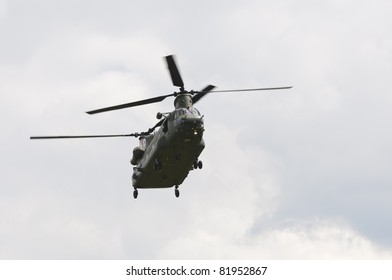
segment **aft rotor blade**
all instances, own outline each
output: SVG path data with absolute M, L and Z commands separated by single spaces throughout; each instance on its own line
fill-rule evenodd
M 100 138 L 119 137 L 137 137 L 141 135 L 138 133 L 133 133 L 131 134 L 125 134 L 107 135 L 85 135 L 67 136 L 33 136 L 29 138 L 32 140 L 51 139 L 64 139 L 83 138 Z
M 288 86 L 286 87 L 275 87 L 263 88 L 259 88 L 241 89 L 234 89 L 224 90 L 220 90 L 210 91 L 213 92 L 238 92 L 255 91 L 273 90 L 291 89 L 294 86 Z
M 86 112 L 88 114 L 95 114 L 110 111 L 122 109 L 127 108 L 144 105 L 154 103 L 159 102 L 165 99 L 167 97 L 176 95 L 173 92 L 172 94 L 164 95 L 152 98 L 146 99 L 128 103 L 112 106 L 94 110 Z
M 178 69 L 174 59 L 174 55 L 170 55 L 165 57 L 166 58 L 167 66 L 169 70 L 171 77 L 173 85 L 178 87 L 183 88 L 184 86 L 184 84 Z
M 199 92 L 195 95 L 192 97 L 192 101 L 194 105 L 197 102 L 208 93 L 212 91 L 212 90 L 216 87 L 212 85 L 208 85 L 208 86 L 203 89 L 203 90 Z

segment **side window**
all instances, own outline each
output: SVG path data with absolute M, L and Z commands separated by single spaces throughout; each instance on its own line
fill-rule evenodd
M 192 111 L 193 115 L 198 116 L 200 116 L 200 112 L 195 108 L 192 108 Z

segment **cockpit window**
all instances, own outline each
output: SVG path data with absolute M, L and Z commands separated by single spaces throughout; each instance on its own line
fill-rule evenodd
M 178 109 L 177 112 L 176 111 L 178 117 L 181 116 L 190 114 L 188 112 L 188 110 L 181 108 L 182 109 Z
M 200 112 L 195 108 L 185 109 L 187 108 L 179 108 L 181 109 L 177 109 L 175 115 L 176 113 L 176 117 L 178 117 L 186 115 L 191 115 L 200 116 Z

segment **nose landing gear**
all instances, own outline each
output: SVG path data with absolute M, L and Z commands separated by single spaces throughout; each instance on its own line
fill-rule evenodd
M 203 168 L 203 165 L 202 161 L 196 160 L 193 164 L 193 168 L 196 169 L 198 168 L 201 169 Z

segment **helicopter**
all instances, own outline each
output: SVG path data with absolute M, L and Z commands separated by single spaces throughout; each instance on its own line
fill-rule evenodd
M 59 139 L 82 138 L 125 137 L 134 137 L 139 138 L 139 145 L 133 149 L 132 156 L 130 162 L 133 166 L 132 182 L 134 199 L 138 197 L 138 189 L 155 188 L 169 188 L 173 187 L 176 198 L 180 196 L 179 186 L 183 183 L 191 170 L 202 169 L 204 163 L 198 159 L 205 147 L 205 143 L 203 139 L 204 125 L 204 116 L 193 106 L 210 92 L 239 92 L 273 90 L 289 89 L 293 86 L 280 87 L 215 90 L 215 85 L 208 85 L 200 91 L 185 90 L 184 84 L 173 55 L 165 56 L 166 64 L 172 80 L 172 84 L 180 89 L 173 93 L 123 104 L 107 107 L 86 112 L 90 115 L 160 102 L 169 97 L 174 97 L 174 110 L 167 113 L 158 112 L 156 117 L 160 121 L 146 131 L 127 134 L 95 135 L 53 136 L 31 136 L 30 139 Z

